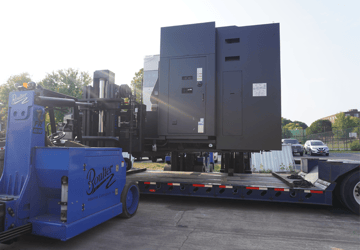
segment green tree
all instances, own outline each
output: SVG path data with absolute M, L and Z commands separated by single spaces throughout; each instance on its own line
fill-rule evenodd
M 282 128 L 289 130 L 294 130 L 299 129 L 297 130 L 303 129 L 302 126 L 301 126 L 297 123 L 292 122 L 290 123 L 289 123 Z
M 298 121 L 294 120 L 296 121 L 293 121 L 293 123 L 297 124 L 303 128 L 301 129 L 305 129 L 308 128 L 307 124 L 303 122 Z
M 356 127 L 360 126 L 360 118 L 355 117 L 351 116 L 350 118 L 351 122 L 350 125 L 352 125 L 352 127 Z
M 92 83 L 92 79 L 90 75 L 86 72 L 78 72 L 80 71 L 75 69 L 69 68 L 70 69 L 59 70 L 55 72 L 48 73 L 43 80 L 38 83 L 45 88 L 53 91 L 71 96 L 78 98 L 82 98 L 82 91 L 84 86 L 87 86 Z
M 288 129 L 284 127 L 282 129 L 282 138 L 291 138 L 292 136 L 292 134 L 289 129 Z
M 355 128 L 352 129 L 352 133 L 353 132 L 357 133 L 358 138 L 360 135 L 360 119 L 356 117 L 352 117 L 349 119 L 353 119 L 352 120 L 355 125 Z
M 360 145 L 359 141 L 355 140 L 357 141 L 353 141 L 350 145 L 350 149 L 353 151 L 360 151 Z
M 297 124 L 303 128 L 301 129 L 306 129 L 308 127 L 306 123 L 299 121 L 292 121 L 289 119 L 287 119 L 282 117 L 281 119 L 282 127 L 284 127 L 290 123 L 292 123 Z
M 306 129 L 306 135 L 316 134 L 321 133 L 332 131 L 332 123 L 328 120 L 318 120 L 314 122 Z
M 48 73 L 43 80 L 38 83 L 44 88 L 74 97 L 78 98 L 82 98 L 83 87 L 88 85 L 92 83 L 92 79 L 90 75 L 86 72 L 81 72 L 75 69 L 70 68 L 68 69 L 54 71 L 50 74 Z M 63 121 L 64 112 L 55 111 L 55 117 L 56 123 Z M 48 118 L 45 120 L 48 121 Z
M 347 132 L 348 133 L 347 129 L 356 127 L 360 126 L 360 122 L 359 118 L 349 116 L 345 116 L 345 114 L 343 113 L 339 113 L 334 117 L 336 117 L 334 122 L 333 125 L 333 132 L 335 135 L 335 136 L 339 138 L 346 137 Z
M 281 120 L 282 126 L 282 137 L 284 138 L 288 138 L 292 137 L 292 134 L 290 130 L 300 130 L 305 129 L 308 127 L 305 123 L 298 121 L 292 121 L 289 119 L 283 118 L 282 116 Z
M 140 103 L 141 100 L 142 84 L 144 72 L 142 67 L 138 72 L 135 73 L 135 76 L 131 82 L 131 87 L 133 91 L 133 93 L 136 93 L 136 101 Z
M 8 105 L 9 95 L 11 91 L 17 90 L 18 89 L 14 86 L 17 84 L 21 84 L 25 82 L 27 83 L 31 81 L 30 74 L 25 72 L 17 75 L 10 76 L 6 82 L 5 84 L 0 85 L 0 103 L 2 103 L 2 107 L 0 111 L 0 121 L 6 126 L 8 110 Z
M 288 119 L 281 117 L 281 119 L 282 127 L 283 127 L 289 123 L 293 122 L 292 121 Z

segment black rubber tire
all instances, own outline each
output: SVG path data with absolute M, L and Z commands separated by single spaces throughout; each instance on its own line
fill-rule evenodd
M 132 163 L 130 159 L 128 158 L 124 158 L 124 160 L 126 164 L 126 171 L 130 170 L 132 167 Z
M 151 160 L 153 163 L 157 162 L 157 157 L 153 156 L 152 158 L 151 156 Z
M 353 212 L 359 215 L 360 215 L 360 204 L 355 200 L 354 193 L 354 189 L 356 185 L 360 182 L 360 171 L 356 171 L 349 174 L 344 178 L 340 184 L 340 196 L 342 201 L 346 206 L 348 208 Z M 360 196 L 360 190 L 358 190 L 359 194 Z
M 125 184 L 124 188 L 121 194 L 121 199 L 123 211 L 120 215 L 120 217 L 125 218 L 127 219 L 132 217 L 136 214 L 138 207 L 140 195 L 139 187 L 138 187 L 137 183 L 132 181 Z M 130 200 L 131 204 L 128 204 L 129 201 L 128 196 L 128 192 L 131 192 L 131 197 L 133 197 L 134 198 Z
M 215 162 L 213 163 L 218 163 L 218 159 L 217 159 L 213 161 Z
M 311 150 L 310 149 L 309 155 L 312 156 L 313 154 Z
M 329 153 L 326 153 L 326 156 L 329 156 Z
M 300 156 L 303 156 L 303 153 L 300 153 Z

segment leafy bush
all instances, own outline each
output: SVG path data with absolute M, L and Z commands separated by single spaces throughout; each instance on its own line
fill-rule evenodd
M 359 141 L 353 141 L 350 145 L 351 150 L 354 151 L 360 151 L 360 145 Z

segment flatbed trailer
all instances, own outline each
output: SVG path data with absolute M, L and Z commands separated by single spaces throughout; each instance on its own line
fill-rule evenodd
M 343 204 L 355 213 L 360 214 L 360 161 L 339 161 L 323 160 L 311 158 L 302 158 L 301 172 L 297 173 L 275 173 L 265 174 L 261 173 L 245 174 L 240 174 L 234 173 L 232 177 L 225 173 L 184 172 L 176 171 L 150 171 L 136 172 L 132 174 L 128 173 L 127 179 L 138 182 L 140 192 L 144 194 L 150 194 L 199 197 L 266 201 L 310 204 L 325 205 L 333 205 L 334 195 L 341 200 Z

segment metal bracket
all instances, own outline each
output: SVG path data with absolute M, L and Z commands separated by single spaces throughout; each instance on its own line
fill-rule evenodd
M 276 172 L 272 172 L 272 175 L 278 179 L 280 180 L 291 188 L 295 187 L 294 186 L 294 183 L 289 181 L 288 180 L 277 173 Z
M 0 200 L 5 201 L 10 201 L 15 199 L 12 197 L 0 197 Z
M 308 188 L 313 187 L 312 183 L 307 181 L 308 180 L 301 180 L 299 181 L 294 181 L 293 183 L 294 187 Z
M 32 232 L 32 225 L 33 224 L 29 223 L 18 227 L 7 230 L 3 232 L 0 232 L 0 242 L 3 243 L 10 240 L 21 236 Z

